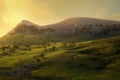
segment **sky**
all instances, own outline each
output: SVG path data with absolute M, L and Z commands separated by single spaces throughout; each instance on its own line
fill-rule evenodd
M 40 25 L 45 25 L 55 23 L 63 20 L 68 18 L 75 17 L 89 17 L 98 18 L 107 19 L 120 20 L 120 9 L 119 3 L 120 5 L 120 0 L 0 0 L 0 37 L 4 35 L 11 30 L 20 22 L 23 20 L 28 20 Z

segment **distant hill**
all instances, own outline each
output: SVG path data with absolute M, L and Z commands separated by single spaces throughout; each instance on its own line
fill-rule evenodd
M 33 36 L 31 38 L 31 39 L 34 38 L 39 42 L 39 40 L 41 41 L 47 41 L 45 42 L 50 41 L 83 41 L 97 39 L 108 37 L 120 35 L 120 21 L 108 20 L 100 19 L 80 17 L 76 17 L 74 18 L 70 18 L 63 21 L 57 23 L 44 26 L 40 26 L 29 21 L 25 20 L 21 21 L 16 27 L 3 37 L 8 39 L 9 36 L 9 38 L 17 35 L 17 37 L 20 36 L 26 37 L 27 36 Z M 38 41 L 37 39 L 38 37 L 39 39 Z M 28 39 L 27 41 L 29 42 Z M 30 41 L 30 37 L 29 38 Z
M 40 26 L 29 21 L 25 20 L 21 21 L 21 23 L 18 23 L 16 27 L 12 30 L 10 32 L 9 31 L 7 35 L 12 34 L 33 34 L 38 32 L 40 27 Z
M 44 26 L 45 27 L 54 29 L 59 35 L 59 33 L 62 34 L 62 33 L 68 35 L 70 34 L 81 35 L 81 34 L 86 36 L 87 34 L 87 37 L 91 37 L 104 36 L 108 36 L 108 35 L 110 36 L 115 35 L 119 35 L 120 33 L 120 21 L 108 20 L 101 19 L 91 18 L 87 18 L 83 17 L 83 18 L 76 17 L 74 18 L 70 18 L 55 24 Z

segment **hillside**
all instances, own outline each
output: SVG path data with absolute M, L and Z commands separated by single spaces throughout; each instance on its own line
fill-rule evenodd
M 52 42 L 54 43 L 49 42 L 45 44 L 28 46 L 28 45 L 22 46 L 24 45 L 9 45 L 1 47 L 0 50 L 1 55 L 0 56 L 0 79 L 5 80 L 120 80 L 120 75 L 119 77 L 120 69 L 120 36 L 115 36 L 117 37 L 113 37 L 104 39 L 90 41 L 84 42 L 71 43 L 67 42 Z
M 16 43 L 20 42 L 22 36 L 23 41 L 30 43 L 36 43 L 36 44 L 40 43 L 44 43 L 49 41 L 52 42 L 58 42 L 62 41 L 73 42 L 86 41 L 98 39 L 114 36 L 120 35 L 120 21 L 107 20 L 101 19 L 87 18 L 83 18 L 75 17 L 77 18 L 72 18 L 64 20 L 65 21 L 57 22 L 59 23 L 44 26 L 40 26 L 29 21 L 25 20 L 21 21 L 15 28 L 3 37 L 5 39 L 0 40 L 0 43 L 6 43 L 6 42 L 3 41 L 7 41 L 7 43 L 9 43 L 12 41 L 13 41 L 12 43 Z M 17 39 L 17 41 L 15 40 L 13 39 Z M 34 37 L 35 39 L 33 42 Z
M 1 38 L 0 39 L 0 80 L 120 80 L 120 75 L 119 77 L 120 70 L 119 65 L 120 67 L 120 21 L 107 20 L 90 18 L 72 18 L 53 24 L 44 26 L 40 26 L 29 21 L 25 20 L 21 21 L 16 27 L 7 34 Z

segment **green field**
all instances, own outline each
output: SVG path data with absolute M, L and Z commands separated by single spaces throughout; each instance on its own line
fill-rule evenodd
M 7 45 L 1 44 L 0 49 L 0 80 L 120 80 L 120 75 L 119 77 L 120 69 L 120 36 L 116 36 L 118 37 L 114 37 L 98 40 L 89 41 L 83 42 L 50 42 L 35 44 L 27 45 L 30 43 L 26 43 L 21 45 L 12 43 Z M 18 39 L 14 39 L 11 41 L 17 40 L 19 40 Z

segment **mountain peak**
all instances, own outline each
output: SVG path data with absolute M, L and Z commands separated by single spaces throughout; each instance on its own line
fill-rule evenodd
M 35 24 L 30 21 L 26 20 L 22 20 L 20 23 L 20 24 L 25 25 L 33 25 Z
M 101 19 L 94 18 L 82 17 L 72 17 L 74 18 L 70 18 L 65 20 L 58 23 L 53 24 L 44 26 L 40 26 L 31 22 L 31 21 L 26 20 L 22 20 L 13 30 L 8 33 L 11 34 L 17 34 L 15 33 L 20 34 L 40 34 L 42 32 L 46 34 L 50 32 L 46 32 L 45 30 L 47 29 L 51 29 L 55 30 L 56 33 L 53 34 L 56 34 L 61 35 L 63 33 L 69 33 L 71 34 L 75 32 L 76 28 L 80 30 L 78 31 L 81 32 L 80 34 L 84 33 L 89 35 L 89 33 L 91 34 L 95 33 L 93 34 L 99 33 L 97 34 L 101 34 L 108 31 L 106 31 L 106 28 L 109 32 L 107 33 L 110 33 L 110 35 L 113 34 L 111 35 L 115 34 L 115 35 L 119 33 L 120 35 L 119 30 L 120 32 L 120 21 L 109 20 Z
M 23 27 L 27 27 L 27 28 L 31 27 L 35 27 L 39 29 L 40 28 L 42 27 L 28 20 L 22 20 L 21 22 L 17 24 L 16 28 Z
M 71 17 L 73 18 L 69 18 L 61 22 L 61 23 L 66 24 L 66 23 L 69 24 L 67 23 L 71 24 L 69 23 L 74 24 L 78 23 L 85 24 L 115 24 L 120 23 L 120 21 L 110 20 L 104 19 L 100 19 L 87 17 Z
M 9 34 L 21 33 L 22 34 L 32 34 L 37 32 L 41 27 L 39 25 L 35 24 L 30 21 L 26 20 L 22 20 L 21 22 L 17 24 L 15 28 L 8 33 Z

